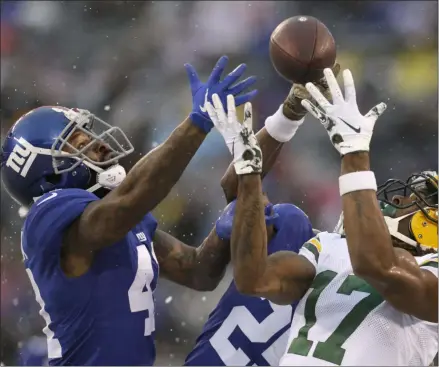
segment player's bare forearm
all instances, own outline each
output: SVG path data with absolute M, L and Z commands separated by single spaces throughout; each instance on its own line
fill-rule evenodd
M 206 133 L 197 127 L 187 118 L 173 131 L 166 141 L 150 152 L 137 163 L 129 173 L 121 185 L 112 192 L 121 199 L 130 212 L 134 211 L 138 212 L 138 216 L 142 216 L 153 209 L 159 203 L 164 199 L 176 183 L 206 137 Z
M 196 248 L 186 245 L 174 237 L 162 231 L 156 231 L 154 242 L 154 248 L 159 263 L 161 275 L 170 280 L 187 287 L 200 291 L 210 291 L 215 289 L 223 277 L 227 265 L 230 261 L 230 246 L 229 241 L 222 240 L 217 236 L 214 228 L 200 246 Z
M 243 293 L 250 294 L 254 292 L 260 279 L 263 275 L 265 270 L 267 258 L 267 232 L 265 222 L 264 204 L 262 194 L 262 186 L 260 174 L 239 175 L 238 196 L 235 215 L 233 223 L 231 239 L 231 255 L 233 266 L 235 283 L 238 289 Z
M 353 268 L 359 272 L 370 271 L 375 272 L 390 268 L 394 263 L 395 257 L 391 238 L 377 201 L 375 190 L 361 190 L 348 193 L 342 196 L 343 209 L 344 215 L 344 226 Z M 370 165 L 369 154 L 365 152 L 346 154 L 342 160 L 342 175 L 354 172 L 370 170 Z
M 141 221 L 143 217 L 165 198 L 175 184 L 206 137 L 205 133 L 197 127 L 187 118 L 172 132 L 168 139 L 137 162 L 120 185 L 101 200 L 91 203 L 69 231 L 69 241 L 79 250 L 78 243 L 85 249 L 94 250 L 113 244 L 123 237 L 132 228 Z
M 261 179 L 256 175 L 239 176 L 239 191 L 232 233 L 231 244 L 232 260 L 234 271 L 234 280 L 238 290 L 244 294 L 266 298 L 275 303 L 283 305 L 291 303 L 296 300 L 300 299 L 309 287 L 315 275 L 315 270 L 311 263 L 305 258 L 289 251 L 281 251 L 267 256 L 267 237 L 264 208 L 261 189 Z
M 351 260 L 354 272 L 367 281 L 381 293 L 384 298 L 396 308 L 404 312 L 428 321 L 437 322 L 437 290 L 438 286 L 437 277 L 427 271 L 420 268 L 411 254 L 404 250 L 394 248 L 390 234 L 379 207 L 375 191 L 371 190 L 360 190 L 343 195 L 344 226 Z M 364 152 L 345 155 L 342 161 L 342 174 L 360 171 L 366 171 L 370 169 L 369 154 Z M 406 302 L 415 298 L 417 302 Z
M 260 147 L 262 151 L 262 156 L 264 157 L 263 164 L 262 173 L 261 175 L 263 179 L 268 172 L 269 172 L 275 163 L 283 145 L 284 144 L 279 142 L 270 136 L 264 126 L 256 135 Z M 238 179 L 232 162 L 221 180 L 221 186 L 223 190 L 228 204 L 235 199 L 236 199 L 238 190 Z

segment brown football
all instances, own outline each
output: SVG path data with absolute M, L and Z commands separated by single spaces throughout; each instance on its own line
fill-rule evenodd
M 273 32 L 270 39 L 270 56 L 273 66 L 280 75 L 291 82 L 303 83 L 316 81 L 323 77 L 323 69 L 334 66 L 336 58 L 336 47 L 334 39 L 327 27 L 319 20 L 310 16 L 296 16 L 287 19 L 280 23 Z

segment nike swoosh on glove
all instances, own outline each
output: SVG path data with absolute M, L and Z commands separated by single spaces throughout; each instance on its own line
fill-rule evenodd
M 359 111 L 356 99 L 356 93 L 353 78 L 351 72 L 347 69 L 343 71 L 345 97 L 343 94 L 331 69 L 326 68 L 324 73 L 328 86 L 332 96 L 333 104 L 331 104 L 319 90 L 311 83 L 307 83 L 306 87 L 311 96 L 317 102 L 318 107 L 306 99 L 301 102 L 304 108 L 320 121 L 327 131 L 332 144 L 342 156 L 349 153 L 364 151 L 369 151 L 372 136 L 375 123 L 379 116 L 385 111 L 387 107 L 385 103 L 381 103 L 372 108 L 364 117 Z

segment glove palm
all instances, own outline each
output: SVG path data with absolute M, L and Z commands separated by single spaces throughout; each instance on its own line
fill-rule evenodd
M 206 103 L 206 108 L 213 123 L 223 137 L 229 150 L 234 158 L 233 162 L 235 170 L 238 175 L 257 173 L 262 172 L 262 152 L 252 129 L 252 107 L 250 102 L 245 104 L 244 113 L 244 119 L 241 125 L 236 115 L 235 98 L 231 95 L 227 95 L 227 115 L 224 110 L 223 105 L 218 95 L 214 94 L 212 98 L 213 105 L 209 102 Z
M 213 126 L 206 109 L 205 104 L 210 99 L 213 94 L 217 94 L 224 103 L 228 94 L 236 96 L 236 102 L 238 106 L 251 100 L 257 94 L 257 90 L 253 90 L 247 93 L 239 95 L 246 89 L 255 83 L 256 77 L 252 76 L 234 85 L 233 84 L 239 80 L 247 68 L 246 64 L 241 64 L 230 73 L 221 81 L 221 76 L 227 64 L 228 60 L 227 56 L 222 56 L 217 63 L 208 79 L 206 83 L 201 82 L 194 67 L 189 64 L 185 64 L 191 88 L 193 103 L 192 111 L 190 117 L 193 123 L 208 133 Z
M 378 104 L 363 116 L 359 111 L 356 100 L 356 95 L 354 83 L 352 75 L 349 70 L 344 70 L 343 74 L 345 94 L 344 98 L 333 72 L 329 69 L 325 69 L 324 72 L 333 101 L 332 105 L 312 83 L 306 83 L 306 88 L 316 102 L 320 109 L 306 99 L 302 101 L 303 107 L 322 123 L 329 135 L 332 143 L 342 156 L 346 154 L 361 151 L 369 151 L 370 147 L 370 143 L 375 123 L 378 118 L 385 110 L 387 106 L 383 103 Z

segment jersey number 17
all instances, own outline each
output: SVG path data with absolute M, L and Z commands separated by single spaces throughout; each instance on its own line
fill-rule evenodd
M 382 296 L 373 288 L 363 280 L 354 275 L 348 275 L 336 292 L 339 294 L 350 295 L 354 291 L 368 294 L 360 300 L 344 318 L 325 342 L 318 342 L 312 356 L 338 365 L 342 365 L 345 350 L 342 346 L 361 324 L 369 313 L 384 301 Z M 311 287 L 313 288 L 308 297 L 305 304 L 304 313 L 306 322 L 304 326 L 299 330 L 298 335 L 292 342 L 288 350 L 288 353 L 308 356 L 314 342 L 308 339 L 309 330 L 317 323 L 316 312 L 316 308 L 317 302 L 321 294 L 336 276 L 336 272 L 330 270 L 326 270 L 318 274 L 314 280 Z

